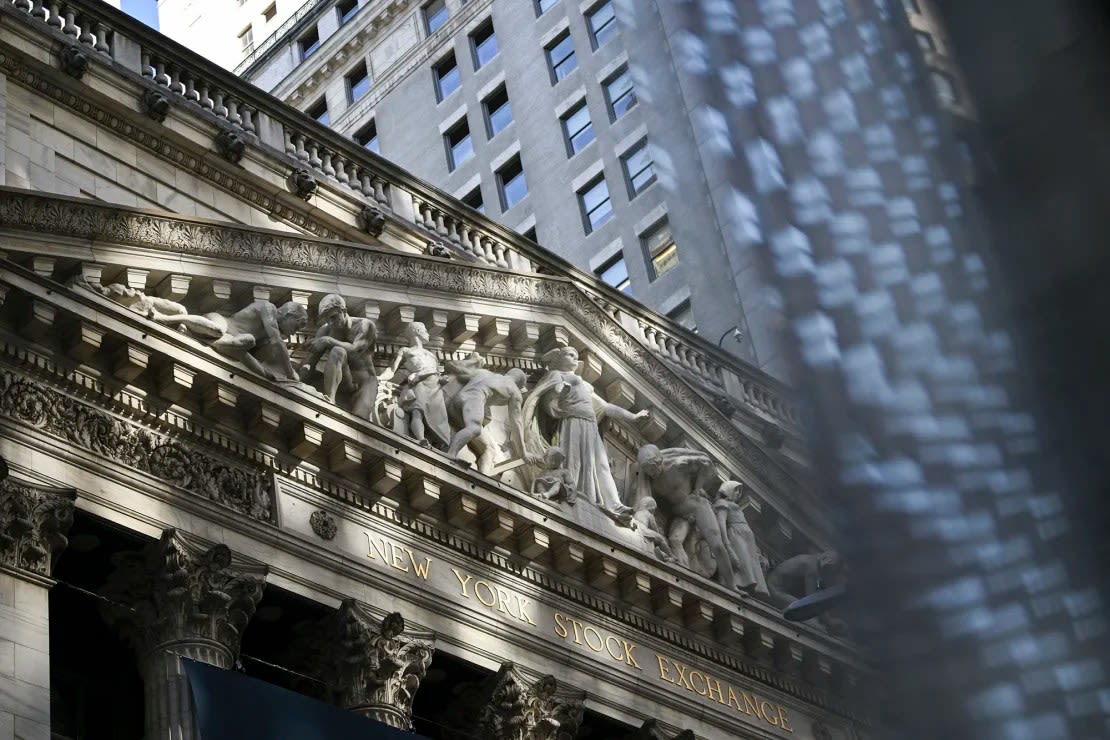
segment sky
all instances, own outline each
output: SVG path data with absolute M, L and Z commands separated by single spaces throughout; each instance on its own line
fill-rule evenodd
M 133 17 L 142 22 L 155 29 L 159 29 L 157 14 L 156 0 L 121 0 L 121 9 Z

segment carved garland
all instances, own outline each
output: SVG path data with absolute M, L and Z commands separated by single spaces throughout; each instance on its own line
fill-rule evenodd
M 181 222 L 173 219 L 132 213 L 65 201 L 2 193 L 0 197 L 0 225 L 59 235 L 132 244 L 162 251 L 209 256 L 330 274 L 337 274 L 455 294 L 550 306 L 567 310 L 661 391 L 688 412 L 714 438 L 733 451 L 770 490 L 785 493 L 796 489 L 798 483 L 766 456 L 759 446 L 737 429 L 687 383 L 620 327 L 575 286 L 561 281 L 437 261 L 429 262 L 406 255 L 385 253 L 338 245 L 316 243 L 281 235 L 258 233 L 221 226 Z
M 156 476 L 197 495 L 250 517 L 267 522 L 273 521 L 274 499 L 271 477 L 260 471 L 251 471 L 229 465 L 162 435 L 116 418 L 106 413 L 16 374 L 0 370 L 0 414 L 32 426 L 46 433 L 116 462 Z

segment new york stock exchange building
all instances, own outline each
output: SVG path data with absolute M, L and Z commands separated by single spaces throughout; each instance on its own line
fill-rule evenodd
M 0 132 L 6 177 L 0 201 L 0 453 L 6 463 L 0 511 L 0 738 L 481 738 L 485 740 L 735 738 L 854 740 L 868 736 L 877 707 L 865 699 L 872 675 L 835 612 L 800 623 L 784 620 L 782 607 L 838 577 L 831 532 L 812 487 L 790 390 L 420 181 L 100 2 L 26 0 L 0 3 Z

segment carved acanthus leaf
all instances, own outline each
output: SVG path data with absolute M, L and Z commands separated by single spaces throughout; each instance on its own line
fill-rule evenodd
M 164 530 L 160 539 L 147 545 L 143 550 L 119 553 L 112 559 L 116 566 L 101 593 L 107 600 L 103 609 L 104 615 L 141 654 L 168 643 L 213 641 L 233 655 L 237 654 L 242 632 L 254 612 L 263 590 L 268 569 L 266 565 L 236 558 L 225 544 L 210 545 L 172 529 Z
M 66 535 L 72 523 L 75 491 L 52 491 L 5 478 L 0 484 L 0 564 L 44 576 L 49 576 L 55 559 L 67 545 Z
M 511 662 L 505 662 L 495 678 L 489 700 L 481 712 L 478 729 L 482 740 L 571 740 L 576 734 L 583 717 L 585 692 L 562 689 L 552 675 L 545 675 L 531 685 L 521 670 Z
M 120 419 L 16 374 L 0 371 L 0 414 L 27 424 L 91 452 L 166 480 L 184 489 L 251 517 L 271 522 L 273 514 L 272 479 L 261 471 L 251 471 L 226 464 L 205 453 L 193 450 L 165 436 Z

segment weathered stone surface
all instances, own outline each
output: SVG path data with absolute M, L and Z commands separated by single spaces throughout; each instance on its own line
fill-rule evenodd
M 506 661 L 494 678 L 488 700 L 482 709 L 477 725 L 478 736 L 484 740 L 569 740 L 575 736 L 583 717 L 585 692 L 562 688 L 553 676 L 547 675 L 532 683 L 515 664 Z
M 72 491 L 54 491 L 19 482 L 8 478 L 0 482 L 0 564 L 42 576 L 49 576 L 55 559 L 67 545 L 66 534 L 71 526 L 76 493 Z

